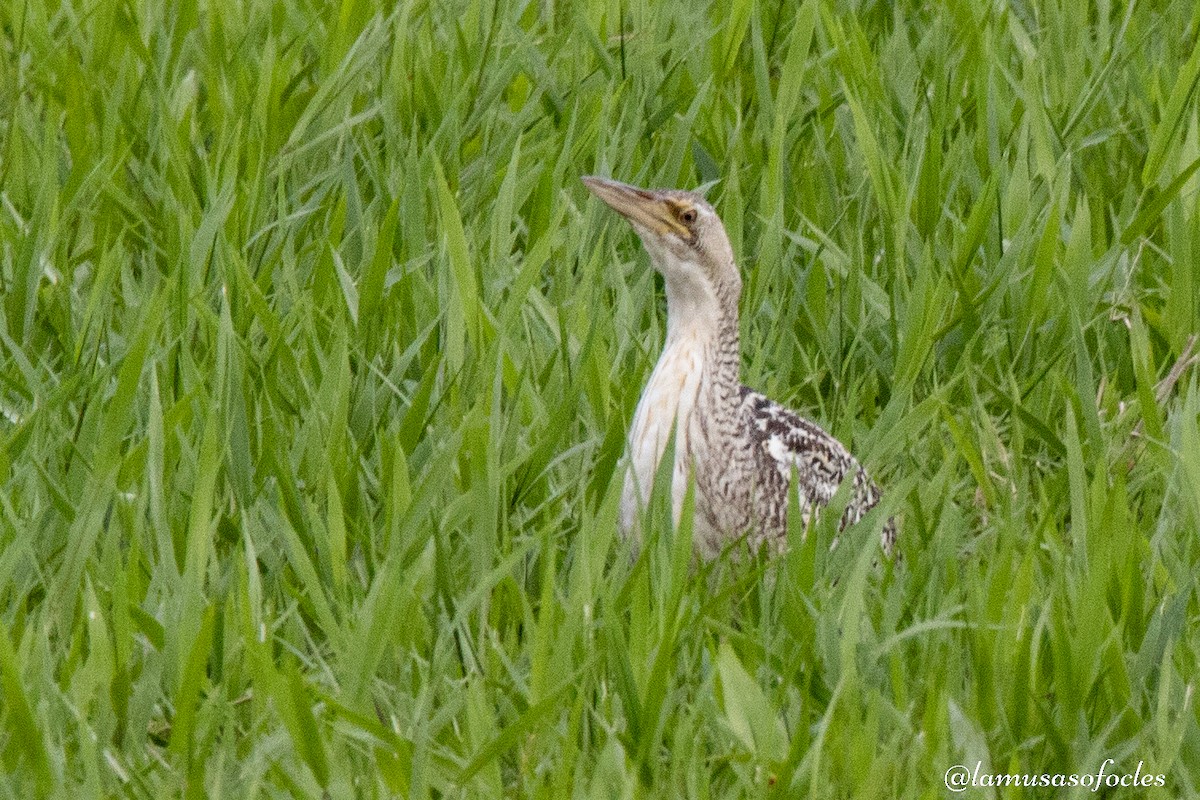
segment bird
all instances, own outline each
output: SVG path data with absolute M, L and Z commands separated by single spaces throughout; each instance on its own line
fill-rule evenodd
M 739 301 L 743 282 L 724 224 L 710 203 L 698 191 L 641 188 L 599 176 L 583 176 L 586 188 L 628 221 L 639 236 L 653 267 L 663 276 L 667 306 L 667 330 L 662 352 L 642 392 L 628 433 L 619 522 L 622 533 L 638 541 L 639 520 L 647 503 L 658 468 L 674 436 L 671 494 L 673 522 L 679 525 L 689 482 L 694 482 L 693 546 L 700 556 L 709 561 L 743 536 L 753 551 L 765 546 L 778 553 L 786 549 L 788 505 L 794 497 L 805 529 L 848 478 L 852 482 L 850 497 L 839 522 L 839 531 L 860 519 L 881 500 L 881 490 L 842 443 L 813 422 L 740 382 Z M 896 540 L 896 524 L 891 518 L 882 525 L 881 540 L 884 553 L 890 557 Z

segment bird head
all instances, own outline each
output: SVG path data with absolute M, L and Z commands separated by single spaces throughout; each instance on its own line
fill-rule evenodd
M 649 190 L 595 176 L 581 178 L 589 190 L 628 220 L 640 237 L 655 269 L 665 277 L 669 303 L 691 306 L 699 313 L 711 303 L 716 303 L 715 311 L 727 310 L 730 301 L 735 315 L 741 280 L 723 223 L 711 205 L 697 192 L 678 190 Z

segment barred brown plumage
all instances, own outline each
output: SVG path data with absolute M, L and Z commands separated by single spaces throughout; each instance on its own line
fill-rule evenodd
M 664 277 L 668 308 L 667 336 L 663 351 L 639 401 L 629 433 L 626 472 L 621 507 L 621 525 L 626 534 L 637 535 L 637 520 L 647 501 L 654 476 L 672 435 L 675 439 L 671 489 L 673 516 L 678 523 L 689 479 L 695 482 L 695 535 L 697 548 L 704 557 L 716 556 L 731 539 L 746 535 L 752 547 L 784 545 L 788 505 L 794 493 L 805 521 L 827 504 L 847 477 L 853 479 L 851 497 L 839 523 L 842 528 L 858 520 L 880 501 L 880 490 L 845 447 L 817 425 L 740 383 L 740 347 L 737 314 L 742 282 L 723 223 L 701 194 L 678 190 L 647 190 L 591 175 L 582 179 L 590 190 L 631 222 L 649 254 L 653 265 Z M 891 518 L 882 529 L 883 548 L 890 556 L 897 531 Z M 794 474 L 794 492 L 788 488 Z

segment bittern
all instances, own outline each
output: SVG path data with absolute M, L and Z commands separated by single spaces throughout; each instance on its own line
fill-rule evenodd
M 697 551 L 708 559 L 719 553 L 730 541 L 744 535 L 753 550 L 765 545 L 781 551 L 786 541 L 788 504 L 794 496 L 805 527 L 831 499 L 845 479 L 852 480 L 850 497 L 840 520 L 840 528 L 857 521 L 881 499 L 880 490 L 842 443 L 813 422 L 740 383 L 739 303 L 742 281 L 724 225 L 712 206 L 699 193 L 680 190 L 649 190 L 590 175 L 582 179 L 590 191 L 630 221 L 664 282 L 667 302 L 667 334 L 663 350 L 638 403 L 628 436 L 625 479 L 621 504 L 621 528 L 628 535 L 637 535 L 639 517 L 646 505 L 657 469 L 674 434 L 671 492 L 673 519 L 679 522 L 689 481 L 694 481 L 694 540 Z M 896 535 L 894 520 L 887 520 L 882 529 L 883 549 L 890 554 Z

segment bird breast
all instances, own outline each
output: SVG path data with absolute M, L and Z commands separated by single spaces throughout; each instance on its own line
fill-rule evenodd
M 705 347 L 699 336 L 682 330 L 665 348 L 638 403 L 628 442 L 629 467 L 622 498 L 622 524 L 627 531 L 633 529 L 639 507 L 647 502 L 658 467 L 674 431 L 674 464 L 671 487 L 673 519 L 679 521 L 687 485 L 693 423 L 704 375 Z

